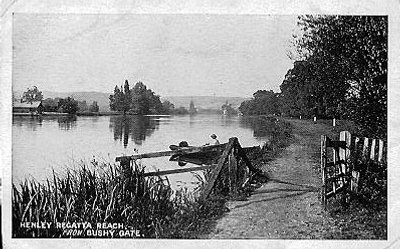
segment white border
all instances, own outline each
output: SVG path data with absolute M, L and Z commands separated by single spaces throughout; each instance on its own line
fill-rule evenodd
M 124 1 L 98 0 L 94 1 L 66 0 L 4 0 L 1 4 L 1 24 L 0 107 L 0 164 L 3 169 L 2 223 L 4 248 L 76 248 L 81 247 L 100 248 L 127 247 L 131 248 L 144 247 L 193 248 L 204 247 L 233 248 L 322 248 L 400 248 L 400 197 L 399 185 L 400 171 L 400 153 L 399 120 L 400 109 L 396 105 L 400 96 L 399 85 L 400 47 L 399 43 L 400 25 L 400 2 L 395 0 L 363 0 L 337 0 L 333 1 L 325 0 L 230 0 L 217 1 L 207 0 L 166 1 L 162 0 L 134 1 Z M 389 176 L 388 241 L 354 240 L 341 241 L 329 240 L 324 241 L 320 240 L 148 240 L 90 239 L 11 239 L 11 102 L 12 62 L 12 12 L 23 13 L 100 13 L 105 14 L 116 13 L 148 13 L 157 14 L 166 13 L 175 14 L 179 13 L 186 14 L 194 13 L 213 14 L 253 14 L 282 15 L 315 14 L 378 15 L 389 15 L 389 110 L 388 114 L 389 128 Z

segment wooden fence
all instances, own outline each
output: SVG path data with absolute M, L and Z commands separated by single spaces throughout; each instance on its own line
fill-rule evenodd
M 321 195 L 322 199 L 322 205 L 326 208 L 328 198 L 334 197 L 338 194 L 345 191 L 357 192 L 359 189 L 359 184 L 361 176 L 360 172 L 366 169 L 360 168 L 360 165 L 369 165 L 366 161 L 370 160 L 381 163 L 384 159 L 385 148 L 383 140 L 367 138 L 365 137 L 352 137 L 349 131 L 341 131 L 339 140 L 335 141 L 324 135 L 321 136 L 321 161 L 322 183 Z M 354 163 L 359 160 L 362 163 Z
M 157 176 L 202 170 L 211 170 L 208 175 L 207 180 L 200 197 L 202 199 L 206 199 L 216 187 L 216 183 L 223 180 L 225 184 L 219 184 L 228 190 L 230 195 L 236 195 L 241 187 L 248 181 L 250 173 L 260 173 L 260 171 L 253 166 L 246 154 L 246 149 L 241 147 L 240 143 L 236 137 L 231 137 L 228 143 L 224 144 L 200 147 L 183 147 L 179 149 L 170 151 L 155 152 L 137 155 L 117 157 L 115 161 L 120 162 L 121 166 L 128 165 L 134 160 L 138 159 L 160 157 L 176 155 L 184 155 L 192 153 L 201 153 L 217 149 L 223 150 L 216 164 L 204 165 L 193 167 L 186 167 L 178 169 L 150 172 L 145 173 L 145 176 Z

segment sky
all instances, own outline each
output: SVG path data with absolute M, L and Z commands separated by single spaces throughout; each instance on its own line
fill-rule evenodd
M 17 14 L 13 18 L 13 89 L 19 91 L 35 85 L 42 91 L 73 92 L 80 91 L 94 91 L 111 93 L 116 85 L 122 85 L 126 79 L 132 84 L 141 81 L 160 96 L 209 96 L 250 97 L 256 91 L 261 89 L 278 91 L 288 69 L 294 64 L 287 56 L 292 35 L 296 30 L 296 16 L 251 15 L 157 14 L 128 14 L 124 15 L 110 14 Z

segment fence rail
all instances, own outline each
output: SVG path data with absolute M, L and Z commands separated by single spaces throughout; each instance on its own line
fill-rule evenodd
M 200 196 L 201 200 L 207 198 L 216 187 L 218 181 L 227 181 L 227 185 L 223 184 L 223 187 L 228 187 L 230 195 L 236 195 L 241 187 L 249 180 L 250 172 L 255 173 L 260 173 L 261 171 L 255 168 L 247 156 L 248 151 L 256 149 L 260 149 L 259 146 L 244 148 L 242 148 L 237 138 L 235 137 L 230 138 L 228 143 L 218 145 L 199 147 L 193 147 L 179 148 L 175 150 L 149 153 L 137 155 L 116 157 L 116 161 L 119 162 L 123 166 L 127 166 L 133 161 L 138 159 L 178 155 L 187 155 L 195 153 L 201 153 L 211 151 L 219 148 L 223 153 L 219 156 L 217 164 L 204 165 L 196 167 L 187 167 L 178 169 L 150 172 L 143 173 L 146 176 L 157 176 L 202 170 L 211 170 L 207 181 Z
M 340 132 L 339 140 L 335 141 L 324 135 L 321 136 L 321 161 L 322 183 L 321 191 L 322 205 L 326 208 L 328 198 L 334 197 L 341 192 L 348 190 L 352 192 L 358 192 L 359 189 L 360 175 L 361 170 L 358 165 L 367 165 L 369 164 L 362 163 L 370 160 L 381 163 L 385 157 L 385 145 L 383 140 L 352 136 L 350 132 L 346 131 Z M 354 164 L 356 160 L 361 161 L 361 164 Z

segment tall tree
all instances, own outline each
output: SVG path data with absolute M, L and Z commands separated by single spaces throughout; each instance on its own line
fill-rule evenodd
M 32 103 L 34 101 L 39 101 L 43 100 L 43 95 L 41 91 L 40 92 L 36 86 L 31 87 L 33 88 L 27 88 L 27 92 L 26 90 L 23 94 L 22 101 L 25 102 Z
M 129 87 L 129 83 L 128 80 L 125 80 L 124 86 L 123 90 L 124 89 L 122 97 L 122 108 L 124 112 L 125 113 L 131 109 L 131 105 L 132 101 L 131 91 Z
M 117 85 L 116 85 L 114 89 L 114 94 L 109 96 L 110 102 L 110 109 L 114 111 L 122 111 L 125 113 L 126 108 L 124 108 L 124 93 L 119 89 Z

